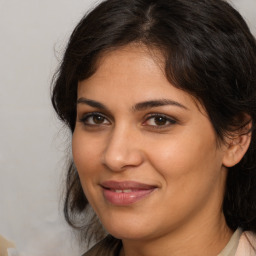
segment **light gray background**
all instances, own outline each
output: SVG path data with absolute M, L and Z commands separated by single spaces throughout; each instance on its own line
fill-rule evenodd
M 16 243 L 17 255 L 32 256 L 60 256 L 80 255 L 83 250 L 78 244 L 69 227 L 65 224 L 61 211 L 60 198 L 64 176 L 63 171 L 66 148 L 70 143 L 68 133 L 56 119 L 50 103 L 50 85 L 52 76 L 57 66 L 58 60 L 63 52 L 69 35 L 76 24 L 86 11 L 95 4 L 96 0 L 0 0 L 0 122 L 0 234 Z M 244 16 L 251 28 L 252 32 L 256 35 L 256 0 L 232 0 L 234 4 Z

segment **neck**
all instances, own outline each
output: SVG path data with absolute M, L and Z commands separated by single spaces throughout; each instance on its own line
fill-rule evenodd
M 120 256 L 157 256 L 155 255 L 168 256 L 170 255 L 175 256 L 193 256 L 200 255 L 215 256 L 219 254 L 226 245 L 230 239 L 233 233 L 226 224 L 225 219 L 222 213 L 217 219 L 215 215 L 215 220 L 213 223 L 212 218 L 207 220 L 201 221 L 201 225 L 196 225 L 193 227 L 180 228 L 169 233 L 168 235 L 160 236 L 157 238 L 151 238 L 143 240 L 144 241 L 123 240 L 123 247 L 121 251 Z

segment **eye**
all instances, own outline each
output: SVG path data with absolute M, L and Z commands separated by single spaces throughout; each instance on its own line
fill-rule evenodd
M 97 126 L 102 125 L 109 125 L 110 123 L 110 121 L 103 115 L 99 113 L 89 113 L 85 115 L 81 118 L 80 117 L 80 122 L 81 122 L 85 125 Z
M 174 119 L 162 114 L 151 114 L 146 120 L 143 124 L 144 125 L 152 126 L 155 127 L 160 128 L 172 125 L 176 123 L 176 119 L 175 121 Z

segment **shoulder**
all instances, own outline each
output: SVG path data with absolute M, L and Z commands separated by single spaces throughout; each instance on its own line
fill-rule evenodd
M 237 250 L 235 256 L 256 256 L 256 234 L 252 232 L 248 231 L 244 231 L 246 232 L 243 232 L 239 240 L 239 242 Z
M 82 255 L 83 256 L 114 256 L 118 255 L 122 245 L 121 241 L 109 235 L 92 247 L 89 251 Z

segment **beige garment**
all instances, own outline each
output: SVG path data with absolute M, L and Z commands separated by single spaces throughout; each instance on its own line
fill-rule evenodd
M 237 229 L 226 246 L 218 256 L 256 256 L 256 235 L 252 232 L 247 231 L 242 233 L 241 229 Z M 81 256 L 118 256 L 122 245 L 121 241 L 109 235 L 107 237 L 97 244 L 86 253 Z
M 11 242 L 7 240 L 2 236 L 0 234 L 0 256 L 8 256 L 8 254 L 7 249 L 10 248 L 15 248 L 15 245 Z
M 221 253 L 216 256 L 234 256 L 236 252 L 239 242 L 242 232 L 242 230 L 241 229 L 237 229 L 234 233 L 230 239 L 228 243 L 225 247 L 221 252 Z
M 252 232 L 246 231 L 245 233 L 244 231 L 239 240 L 239 243 L 235 256 L 256 256 L 256 235 Z

